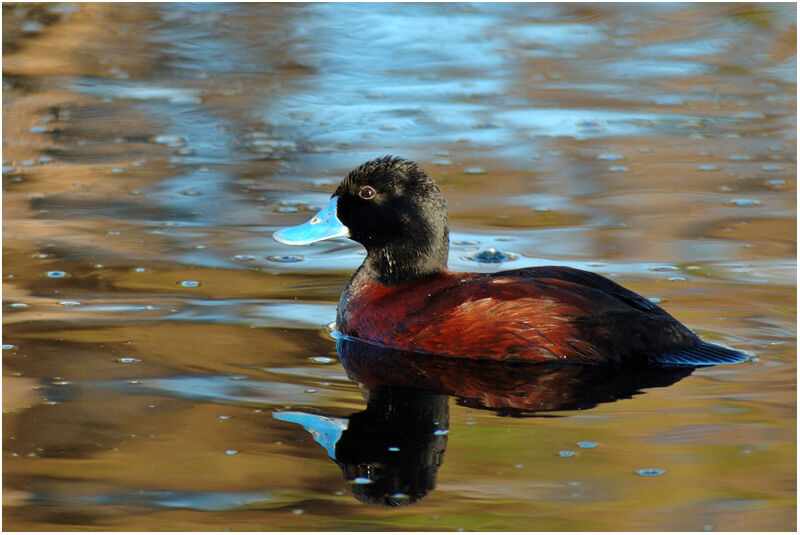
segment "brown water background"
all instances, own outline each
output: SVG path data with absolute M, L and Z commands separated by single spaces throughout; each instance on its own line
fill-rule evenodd
M 795 4 L 107 4 L 3 4 L 3 529 L 13 530 L 795 530 L 796 526 L 796 11 Z M 435 177 L 449 201 L 452 234 L 451 269 L 484 271 L 556 263 L 597 271 L 653 299 L 708 340 L 752 352 L 757 362 L 703 369 L 670 386 L 583 411 L 557 411 L 558 418 L 511 418 L 451 402 L 447 448 L 434 490 L 414 506 L 387 509 L 359 503 L 339 468 L 303 427 L 274 417 L 276 410 L 345 417 L 364 408 L 364 392 L 345 375 L 326 327 L 334 318 L 339 292 L 363 256 L 359 246 L 345 240 L 292 249 L 270 239 L 275 228 L 300 223 L 325 202 L 340 177 L 362 161 L 388 153 L 416 159 Z M 506 254 L 504 263 L 478 263 L 471 256 L 492 247 Z

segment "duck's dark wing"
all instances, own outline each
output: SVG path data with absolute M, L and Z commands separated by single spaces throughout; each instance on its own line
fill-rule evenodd
M 702 341 L 688 329 L 655 304 L 638 294 L 598 274 L 568 267 L 545 266 L 500 272 L 496 276 L 514 276 L 526 279 L 561 281 L 573 285 L 583 295 L 590 294 L 597 298 L 599 293 L 617 302 L 620 307 L 600 308 L 593 313 L 575 319 L 576 324 L 584 326 L 590 332 L 597 332 L 600 325 L 615 325 L 621 330 L 618 334 L 620 343 L 628 336 L 641 339 L 646 345 L 640 348 L 638 343 L 622 343 L 637 352 L 644 353 L 649 361 L 668 365 L 691 366 L 702 366 L 743 362 L 750 359 L 750 355 L 740 351 Z M 598 336 L 598 340 L 614 343 L 616 337 L 608 336 Z M 586 299 L 590 302 L 608 304 L 608 299 Z
M 495 274 L 495 276 L 509 276 L 532 279 L 558 280 L 573 284 L 579 287 L 588 288 L 601 292 L 606 295 L 633 309 L 645 312 L 664 312 L 658 306 L 642 296 L 622 286 L 607 278 L 595 273 L 574 268 L 558 266 L 544 266 L 540 267 L 503 271 Z

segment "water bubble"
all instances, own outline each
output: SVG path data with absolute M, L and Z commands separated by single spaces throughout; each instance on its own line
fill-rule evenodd
M 174 145 L 179 146 L 185 144 L 184 140 L 179 136 L 175 135 L 164 134 L 154 136 L 153 140 L 155 143 L 162 144 Z
M 292 513 L 296 515 L 300 515 L 304 514 L 304 510 L 299 508 L 297 508 L 292 510 Z
M 387 448 L 389 452 L 390 451 L 395 452 L 399 452 L 400 450 L 400 448 L 395 446 L 391 446 Z
M 49 163 L 53 161 L 53 158 L 49 156 L 45 155 L 41 156 L 40 156 L 38 160 L 41 163 Z
M 202 193 L 199 189 L 190 188 L 188 189 L 182 190 L 180 193 L 185 196 L 197 196 L 202 195 Z
M 686 280 L 686 278 L 684 277 L 677 276 L 675 277 L 669 277 L 668 280 L 672 282 L 681 282 Z
M 734 154 L 736 155 L 731 155 L 730 154 L 729 159 L 733 161 L 747 161 L 752 159 L 752 156 L 745 154 Z
M 297 207 L 293 206 L 280 206 L 276 207 L 275 212 L 280 213 L 296 213 L 300 211 L 301 210 Z
M 773 179 L 766 182 L 767 186 L 773 189 L 782 189 L 786 186 L 786 181 L 784 180 L 777 179 Z
M 705 171 L 716 171 L 720 169 L 719 166 L 712 164 L 700 164 L 702 165 L 698 165 L 698 170 Z
M 446 435 L 450 432 L 449 431 L 448 429 L 436 429 L 433 434 L 439 436 Z
M 637 469 L 635 473 L 638 475 L 648 477 L 654 477 L 663 475 L 665 472 L 664 470 L 655 468 L 647 468 L 643 469 Z
M 626 172 L 629 171 L 629 168 L 625 166 L 610 166 L 607 171 L 618 173 Z
M 62 271 L 50 271 L 48 272 L 47 273 L 47 277 L 52 278 L 63 278 L 67 276 L 68 275 L 66 272 Z
M 784 169 L 783 166 L 776 164 L 766 164 L 761 167 L 762 170 L 771 172 L 780 171 Z
M 35 21 L 26 21 L 21 25 L 20 30 L 23 32 L 37 32 L 42 31 L 43 27 L 42 23 Z
M 32 166 L 36 164 L 35 160 L 27 159 L 26 160 L 22 160 L 21 163 L 22 166 Z
M 434 160 L 431 162 L 433 165 L 442 166 L 446 166 L 453 165 L 452 161 L 448 159 L 436 159 L 438 160 Z
M 652 303 L 657 304 L 658 304 L 662 302 L 662 299 L 654 297 L 650 298 L 647 299 Z
M 316 393 L 317 391 L 317 390 L 313 388 L 309 388 L 305 390 L 305 393 Z
M 2 347 L 3 350 L 8 350 L 17 348 L 16 347 L 16 346 L 12 344 L 3 344 Z
M 558 454 L 561 457 L 572 457 L 576 454 L 574 452 L 567 450 L 561 450 L 563 451 L 559 451 Z
M 453 241 L 452 244 L 458 246 L 473 246 L 478 245 L 481 243 L 479 241 L 475 240 L 459 240 L 457 241 Z
M 131 363 L 136 363 L 141 362 L 141 358 L 131 357 L 121 357 L 115 360 L 117 361 L 117 362 L 126 364 Z
M 235 260 L 246 261 L 255 260 L 257 256 L 246 254 L 240 254 L 232 256 Z
M 353 480 L 355 484 L 364 485 L 373 483 L 372 479 L 368 477 L 358 477 Z
M 487 172 L 486 169 L 479 167 L 472 167 L 464 169 L 464 173 L 466 174 L 473 175 L 484 174 Z
M 338 332 L 336 332 L 336 323 L 337 322 L 333 321 L 327 324 L 323 327 L 324 331 L 330 335 L 334 339 L 338 338 Z
M 743 112 L 735 113 L 732 117 L 739 119 L 764 119 L 767 117 L 763 113 L 757 112 L 747 111 L 749 112 Z
M 290 263 L 299 262 L 305 259 L 301 256 L 295 255 L 283 255 L 279 256 L 267 256 L 266 259 L 270 261 L 281 263 Z
M 190 280 L 184 280 L 186 281 L 181 281 L 179 282 L 180 286 L 184 287 L 191 288 L 199 287 L 202 284 L 198 281 Z
M 237 454 L 238 452 L 238 450 L 234 449 L 228 449 L 224 451 L 227 456 L 232 456 Z
M 751 207 L 758 206 L 762 205 L 762 202 L 756 199 L 733 199 L 729 201 L 729 204 L 740 207 Z
M 9 306 L 13 308 L 27 308 L 29 305 L 25 303 L 17 302 L 13 303 L 12 302 Z
M 58 304 L 63 306 L 72 307 L 81 305 L 81 302 L 77 301 L 59 301 Z
M 147 268 L 142 267 L 138 267 L 133 270 L 138 273 L 146 272 L 147 270 Z
M 110 172 L 114 174 L 120 174 L 124 172 L 125 170 L 124 168 L 120 167 L 114 167 L 112 168 L 111 168 Z
M 472 255 L 468 256 L 468 259 L 481 263 L 501 263 L 516 258 L 508 255 L 495 248 L 492 247 L 478 252 Z
M 597 160 L 608 161 L 615 161 L 624 160 L 625 156 L 621 154 L 611 153 L 604 153 L 606 154 L 601 154 L 596 157 Z
M 331 363 L 335 360 L 334 359 L 324 356 L 317 356 L 313 357 L 310 357 L 310 360 L 317 363 L 323 364 L 327 364 Z
M 577 445 L 581 448 L 590 449 L 595 448 L 599 445 L 595 442 L 591 441 L 582 441 L 577 443 Z
M 44 133 L 48 131 L 48 127 L 41 125 L 36 125 L 29 128 L 29 132 L 32 133 Z
M 226 420 L 230 419 L 230 416 L 228 415 L 220 415 L 217 417 L 221 420 Z
M 409 495 L 401 492 L 400 492 L 393 494 L 391 497 L 395 499 L 401 500 L 409 498 Z
M 674 271 L 678 271 L 679 269 L 678 267 L 670 265 L 659 265 L 655 266 L 652 266 L 647 269 L 651 271 L 663 272 Z

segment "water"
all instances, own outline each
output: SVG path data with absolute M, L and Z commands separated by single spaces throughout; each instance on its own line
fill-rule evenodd
M 460 530 L 795 530 L 796 501 L 796 50 L 795 5 L 357 4 L 9 4 L 3 6 L 3 253 L 4 528 L 10 530 Z M 271 240 L 273 230 L 302 222 L 323 206 L 342 175 L 363 161 L 388 153 L 418 160 L 440 184 L 450 206 L 452 269 L 486 271 L 557 263 L 596 271 L 642 293 L 710 340 L 757 354 L 753 363 L 648 377 L 601 377 L 563 370 L 490 370 L 396 358 L 382 368 L 407 389 L 362 389 L 382 377 L 369 363 L 386 356 L 337 352 L 331 329 L 339 293 L 364 252 L 345 240 L 292 249 Z M 419 377 L 432 381 L 442 394 L 420 394 Z M 470 377 L 478 389 L 436 380 Z

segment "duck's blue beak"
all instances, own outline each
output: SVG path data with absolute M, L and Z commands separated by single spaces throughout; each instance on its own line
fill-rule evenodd
M 325 207 L 321 210 L 309 221 L 301 225 L 278 230 L 272 235 L 276 241 L 289 245 L 305 245 L 328 239 L 339 237 L 350 237 L 349 229 L 337 218 L 337 206 L 338 196 L 333 196 Z

